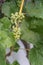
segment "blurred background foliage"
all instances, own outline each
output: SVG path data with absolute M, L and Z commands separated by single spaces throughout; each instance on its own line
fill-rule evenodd
M 43 0 L 25 0 L 24 5 L 23 12 L 25 16 L 25 18 L 23 22 L 22 20 L 21 26 L 22 34 L 21 38 L 26 41 L 29 42 L 33 43 L 34 44 L 34 48 L 31 50 L 30 51 L 28 55 L 29 55 L 29 57 L 31 65 L 43 65 Z M 10 64 L 6 64 L 5 60 L 4 56 L 5 58 L 5 51 L 6 47 L 10 47 L 12 45 L 16 45 L 13 35 L 11 29 L 12 31 L 11 27 L 11 23 L 10 18 L 11 14 L 16 12 L 19 11 L 20 6 L 21 2 L 21 0 L 6 0 L 2 5 L 2 13 L 4 13 L 4 15 L 1 19 L 0 17 L 0 65 L 8 65 Z M 13 62 L 15 63 L 11 65 L 20 65 L 16 62 Z

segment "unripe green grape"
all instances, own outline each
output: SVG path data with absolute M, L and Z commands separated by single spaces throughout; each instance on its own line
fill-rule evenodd
M 22 20 L 24 17 L 23 13 L 20 14 L 17 12 L 15 14 L 12 14 L 12 16 L 11 16 L 11 20 L 13 20 L 11 21 L 13 23 L 18 21 L 19 22 L 19 20 Z M 20 21 L 21 23 L 22 21 Z M 13 22 L 12 21 L 13 21 Z
M 24 17 L 23 13 L 19 14 L 17 11 L 15 14 L 12 14 L 11 19 L 11 23 L 15 24 L 15 26 L 13 26 L 13 30 L 14 38 L 16 39 L 20 39 L 21 33 L 20 24 L 18 23 L 21 23 L 23 18 L 24 18 Z

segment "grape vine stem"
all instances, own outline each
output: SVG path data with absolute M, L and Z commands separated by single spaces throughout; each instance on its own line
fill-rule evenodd
M 22 2 L 20 8 L 19 14 L 23 13 L 22 12 L 23 7 L 24 3 L 24 0 L 22 0 Z

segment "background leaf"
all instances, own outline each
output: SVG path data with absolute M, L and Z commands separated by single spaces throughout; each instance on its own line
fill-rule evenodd
M 6 65 L 5 56 L 5 50 L 1 44 L 0 45 L 0 65 Z
M 43 20 L 43 5 L 42 1 L 38 0 L 40 1 L 36 0 L 35 0 L 35 4 L 31 2 L 28 2 L 25 7 L 26 8 L 26 12 L 27 12 L 29 16 L 33 17 L 34 16 L 38 18 L 42 18 Z

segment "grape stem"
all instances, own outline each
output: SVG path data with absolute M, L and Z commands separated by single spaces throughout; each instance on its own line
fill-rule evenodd
M 23 7 L 24 3 L 24 0 L 22 0 L 22 2 L 20 8 L 19 14 L 23 13 L 22 12 Z

